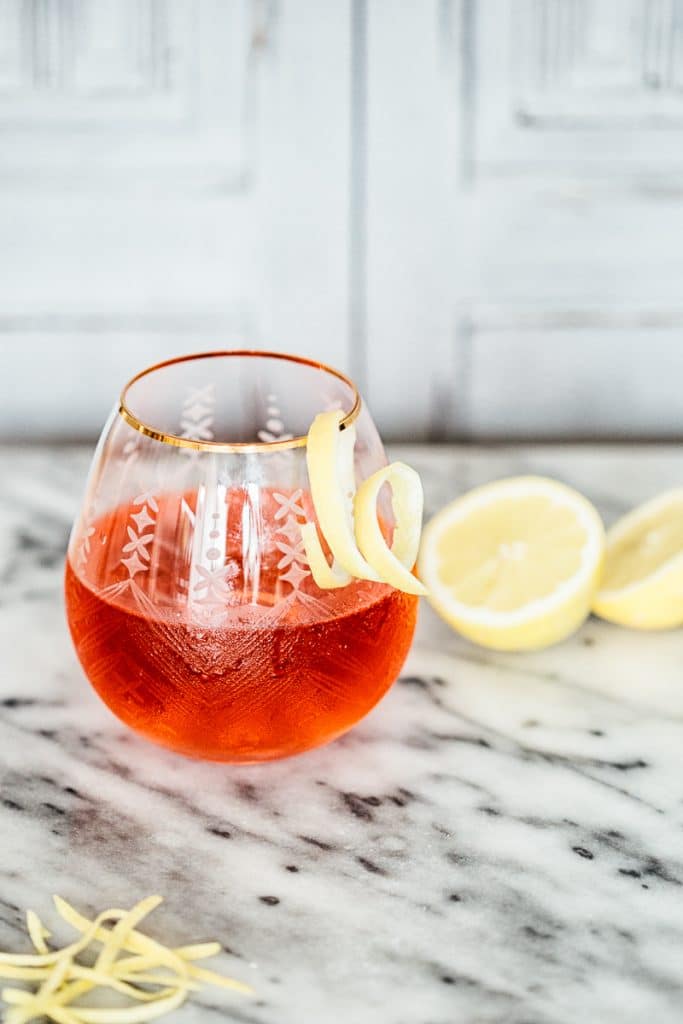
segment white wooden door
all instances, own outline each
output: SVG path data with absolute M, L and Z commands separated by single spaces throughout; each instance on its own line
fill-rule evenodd
M 277 5 L 267 0 L 0 0 L 0 345 L 2 353 L 0 435 L 76 436 L 96 430 L 129 373 L 153 361 L 178 352 L 237 345 L 300 351 L 349 368 L 348 208 L 349 204 L 351 29 L 350 0 L 319 4 L 290 0 Z
M 683 404 L 679 395 L 683 353 L 683 2 L 676 0 L 411 0 L 399 3 L 368 3 L 368 73 L 367 338 L 369 393 L 385 430 L 404 436 L 449 438 L 680 436 L 683 431 Z
M 683 0 L 0 0 L 0 435 L 75 436 L 94 433 L 122 380 L 136 367 L 173 352 L 238 344 L 302 351 L 347 369 L 360 381 L 384 436 L 408 438 L 681 436 L 683 420 L 677 385 L 683 365 Z

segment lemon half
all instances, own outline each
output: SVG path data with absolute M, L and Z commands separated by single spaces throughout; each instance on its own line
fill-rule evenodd
M 594 599 L 593 610 L 597 615 L 621 625 L 644 629 L 666 629 L 683 624 L 683 487 L 664 493 L 634 510 L 622 518 L 608 531 L 605 570 L 601 586 Z
M 418 563 L 419 576 L 430 591 L 430 601 L 438 613 L 461 634 L 484 646 L 502 650 L 538 649 L 559 641 L 579 627 L 590 611 L 591 601 L 599 581 L 604 555 L 604 529 L 600 516 L 588 500 L 572 489 L 552 479 L 530 476 L 502 480 L 477 488 L 447 505 L 425 527 Z

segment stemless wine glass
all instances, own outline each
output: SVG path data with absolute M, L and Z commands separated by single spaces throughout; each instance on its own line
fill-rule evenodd
M 316 414 L 329 409 L 343 410 L 342 428 L 356 424 L 355 468 L 358 482 L 386 464 L 382 443 L 353 383 L 336 370 L 303 358 L 266 352 L 228 351 L 182 357 L 145 369 L 126 385 L 97 447 L 80 517 L 75 524 L 68 549 L 65 586 L 68 622 L 79 659 L 94 689 L 121 720 L 146 737 L 183 754 L 216 760 L 254 762 L 295 754 L 328 741 L 350 728 L 374 706 L 397 677 L 410 645 L 415 625 L 417 599 L 382 583 L 356 580 L 337 590 L 319 590 L 312 577 L 301 540 L 301 523 L 315 521 L 306 466 L 306 433 Z M 391 529 L 391 501 L 379 511 Z

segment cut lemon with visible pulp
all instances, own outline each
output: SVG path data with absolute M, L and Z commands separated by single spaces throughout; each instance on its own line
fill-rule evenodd
M 437 514 L 425 528 L 418 564 L 419 574 L 429 590 L 431 603 L 443 618 L 462 634 L 481 645 L 502 650 L 538 649 L 559 641 L 574 631 L 586 619 L 601 572 L 604 553 L 604 529 L 598 512 L 581 494 L 558 482 L 540 477 L 521 477 L 497 481 L 475 489 L 452 502 Z
M 605 569 L 600 588 L 594 598 L 593 611 L 601 617 L 625 626 L 644 629 L 664 629 L 683 625 L 683 489 L 678 488 L 665 493 L 632 511 L 621 519 L 608 531 Z

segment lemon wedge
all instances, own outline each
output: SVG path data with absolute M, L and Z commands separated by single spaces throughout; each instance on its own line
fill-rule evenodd
M 502 650 L 538 649 L 562 640 L 576 629 L 587 616 L 601 572 L 604 554 L 604 529 L 598 513 L 587 500 L 571 488 L 550 479 L 530 476 L 502 480 L 477 488 L 449 504 L 432 519 L 425 529 L 418 562 L 420 576 L 430 591 L 430 600 L 437 612 L 460 633 L 484 646 Z
M 683 625 L 683 488 L 666 492 L 635 509 L 623 517 L 608 531 L 605 570 L 600 588 L 594 598 L 593 611 L 601 617 L 624 626 L 643 629 L 664 629 Z

